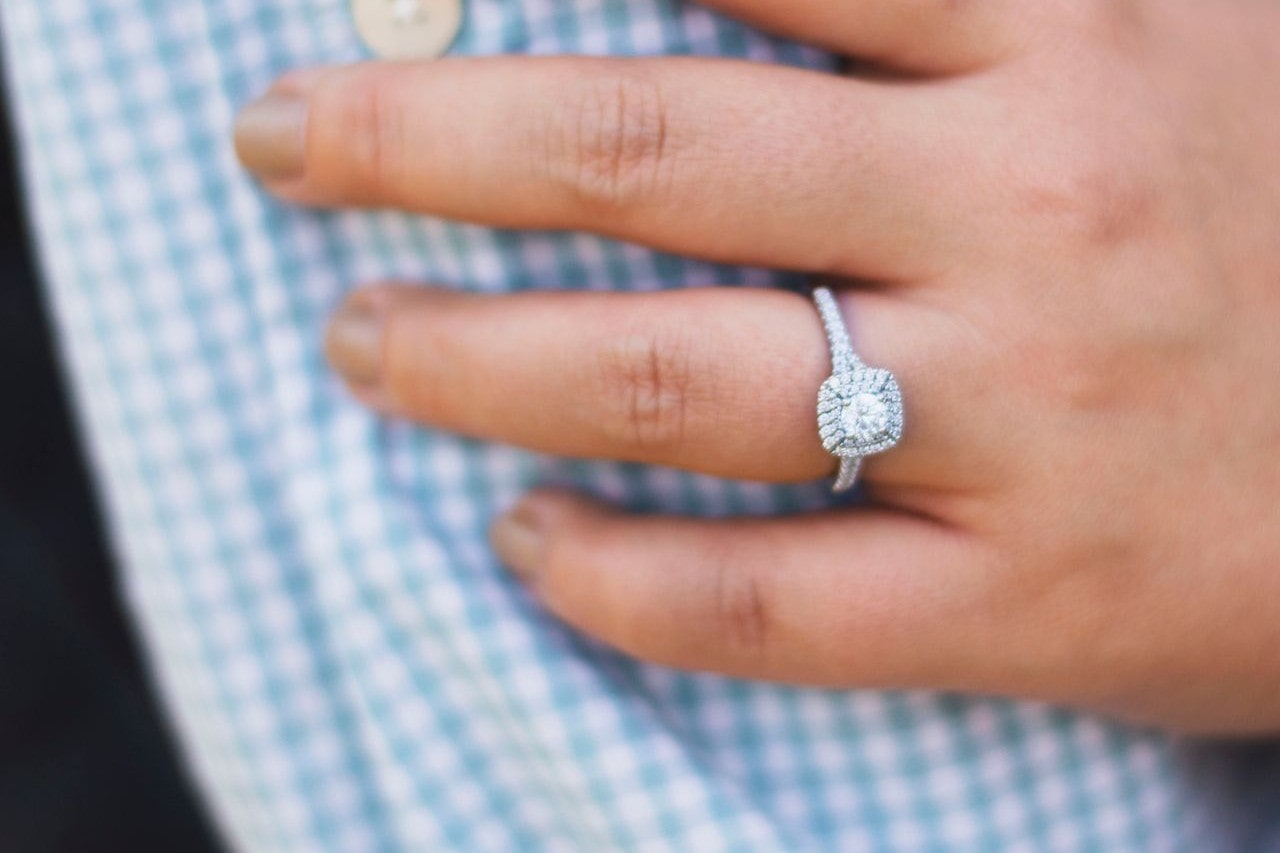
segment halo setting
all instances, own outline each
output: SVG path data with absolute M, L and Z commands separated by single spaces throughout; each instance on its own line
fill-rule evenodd
M 901 388 L 891 371 L 865 365 L 853 351 L 843 319 L 830 291 L 819 287 L 814 294 L 831 345 L 833 372 L 819 389 L 817 411 L 819 436 L 825 449 L 840 459 L 840 472 L 834 487 L 835 491 L 844 491 L 854 486 L 862 458 L 889 450 L 901 440 L 905 423 Z

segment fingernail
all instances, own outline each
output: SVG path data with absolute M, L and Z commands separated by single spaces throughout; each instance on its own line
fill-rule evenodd
M 307 100 L 300 95 L 276 92 L 270 92 L 242 109 L 235 121 L 234 137 L 237 154 L 242 164 L 258 177 L 271 180 L 282 180 L 300 177 L 304 171 Z
M 493 546 L 499 557 L 517 576 L 527 583 L 532 583 L 542 571 L 545 559 L 545 540 L 542 524 L 526 503 L 518 506 L 508 514 L 501 517 L 492 526 L 490 535 Z
M 381 317 L 367 301 L 354 297 L 347 300 L 331 318 L 325 337 L 325 353 L 330 364 L 349 384 L 371 388 L 380 383 L 383 323 Z

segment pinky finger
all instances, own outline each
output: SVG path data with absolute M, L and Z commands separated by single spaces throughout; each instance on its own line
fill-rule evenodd
M 813 686 L 960 687 L 987 680 L 977 669 L 987 664 L 979 650 L 989 650 L 990 608 L 984 606 L 994 572 L 984 550 L 964 535 L 930 522 L 888 511 L 843 512 L 785 519 L 721 521 L 626 516 L 564 493 L 543 491 L 531 496 L 493 527 L 494 545 L 506 563 L 530 585 L 544 605 L 569 624 L 636 657 L 674 667 Z

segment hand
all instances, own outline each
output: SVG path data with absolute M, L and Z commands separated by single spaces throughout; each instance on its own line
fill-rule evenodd
M 863 466 L 871 507 L 794 518 L 719 522 L 628 516 L 563 493 L 535 492 L 494 528 L 497 549 L 558 616 L 638 657 L 679 667 L 811 685 L 961 689 L 1069 703 L 1184 730 L 1245 733 L 1280 730 L 1280 102 L 1280 5 L 1264 0 L 1046 0 L 1040 3 L 873 0 L 718 0 L 713 4 L 779 32 L 865 59 L 876 73 L 852 78 L 730 61 L 495 58 L 327 69 L 288 76 L 240 117 L 240 156 L 279 197 L 308 205 L 393 207 L 501 226 L 587 230 L 703 258 L 808 271 L 847 282 L 841 300 L 863 359 L 896 372 L 906 400 L 907 431 L 900 446 Z M 774 291 L 690 290 L 652 294 L 541 293 L 486 297 L 385 285 L 354 294 L 329 329 L 329 356 L 368 405 L 445 429 L 557 453 L 655 463 L 737 478 L 792 482 L 831 475 L 835 461 L 818 445 L 815 394 L 831 365 L 817 314 L 806 297 Z

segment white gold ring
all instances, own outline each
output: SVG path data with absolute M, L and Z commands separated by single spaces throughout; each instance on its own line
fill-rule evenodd
M 839 469 L 833 488 L 836 493 L 846 491 L 855 485 L 863 458 L 894 448 L 901 438 L 904 425 L 902 394 L 898 383 L 891 371 L 871 367 L 862 362 L 853 350 L 847 328 L 832 292 L 826 286 L 814 289 L 813 295 L 826 332 L 831 351 L 832 373 L 819 389 L 817 411 L 819 434 L 824 448 L 840 460 Z

